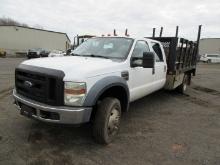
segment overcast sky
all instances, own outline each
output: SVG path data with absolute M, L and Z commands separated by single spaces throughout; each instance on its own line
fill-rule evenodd
M 58 31 L 67 33 L 71 40 L 77 34 L 93 34 L 98 35 L 112 33 L 113 29 L 116 28 L 118 34 L 124 34 L 125 28 L 128 28 L 129 34 L 132 36 L 151 36 L 153 27 L 157 27 L 157 36 L 159 33 L 159 28 L 164 25 L 164 35 L 169 36 L 175 34 L 175 26 L 180 25 L 180 36 L 192 39 L 196 39 L 197 31 L 197 26 L 202 23 L 203 27 L 202 32 L 202 37 L 220 37 L 220 0 L 153 0 L 149 1 L 145 0 L 65 0 L 0 0 L 0 17 L 9 17 L 20 22 L 33 26 L 39 25 L 43 27 L 44 29 Z

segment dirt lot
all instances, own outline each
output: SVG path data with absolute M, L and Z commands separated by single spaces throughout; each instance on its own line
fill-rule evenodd
M 193 80 L 192 86 L 188 90 L 187 95 L 181 95 L 175 92 L 159 91 L 131 104 L 130 111 L 123 115 L 120 133 L 114 142 L 107 146 L 102 146 L 93 142 L 91 135 L 91 130 L 89 125 L 77 128 L 70 126 L 65 126 L 46 124 L 31 120 L 21 116 L 12 104 L 11 87 L 13 84 L 13 79 L 14 67 L 23 59 L 0 59 L 0 133 L 0 164 L 4 165 L 13 164 L 23 164 L 40 165 L 55 164 L 59 165 L 64 164 L 89 164 L 93 165 L 102 164 L 107 164 L 121 165 L 125 164 L 134 165 L 140 164 L 147 165 L 220 165 L 220 64 L 199 64 L 197 75 Z

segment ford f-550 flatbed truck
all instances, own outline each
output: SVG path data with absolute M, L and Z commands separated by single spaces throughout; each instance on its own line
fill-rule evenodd
M 196 67 L 196 59 L 198 47 L 198 43 L 176 37 L 166 38 L 161 37 L 152 39 L 146 38 L 116 37 L 95 37 L 87 40 L 76 48 L 68 57 L 49 58 L 28 60 L 23 62 L 16 68 L 15 75 L 15 87 L 13 94 L 17 106 L 21 114 L 41 121 L 54 123 L 71 124 L 79 124 L 91 122 L 94 137 L 97 142 L 106 144 L 110 143 L 118 132 L 120 125 L 121 114 L 129 109 L 129 103 L 163 88 L 171 90 L 176 88 L 183 93 L 186 89 L 186 85 L 190 83 L 191 76 L 195 75 Z

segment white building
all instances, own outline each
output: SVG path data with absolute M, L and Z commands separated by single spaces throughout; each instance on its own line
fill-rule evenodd
M 204 38 L 200 40 L 199 53 L 200 55 L 209 54 L 220 54 L 220 38 Z
M 27 52 L 28 49 L 38 48 L 42 48 L 47 50 L 50 51 L 55 49 L 62 50 L 66 50 L 71 47 L 71 42 L 69 38 L 66 33 L 52 31 L 46 30 L 27 27 L 17 26 L 12 26 L 5 25 L 1 26 L 0 27 L 0 48 L 6 49 L 7 55 L 23 54 L 21 53 Z

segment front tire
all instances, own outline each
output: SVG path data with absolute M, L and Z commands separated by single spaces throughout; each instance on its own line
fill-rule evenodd
M 100 104 L 98 104 L 97 110 L 95 116 L 94 122 L 93 125 L 93 134 L 94 138 L 98 143 L 103 144 L 108 144 L 112 141 L 119 131 L 120 122 L 121 114 L 121 105 L 119 100 L 115 98 L 107 97 L 102 100 Z

